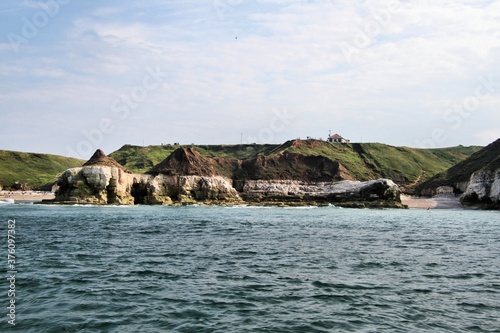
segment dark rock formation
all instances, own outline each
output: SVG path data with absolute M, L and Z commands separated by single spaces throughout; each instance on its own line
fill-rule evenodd
M 398 186 L 390 180 L 386 179 L 379 179 L 377 180 L 363 182 L 346 180 L 337 182 L 305 182 L 293 180 L 250 180 L 246 182 L 242 194 L 243 199 L 250 202 L 269 203 L 277 202 L 287 204 L 332 204 L 349 207 L 383 207 L 402 208 L 400 197 L 400 191 Z
M 208 158 L 201 155 L 194 148 L 178 148 L 163 161 L 147 172 L 147 174 L 156 175 L 160 174 L 167 175 L 182 175 L 213 176 L 230 176 L 232 170 L 237 163 L 235 159 L 228 159 Z
M 32 189 L 30 185 L 26 183 L 16 182 L 10 186 L 10 190 L 17 191 L 31 191 Z
M 238 180 L 298 180 L 308 182 L 327 182 L 345 180 L 352 180 L 354 179 L 344 167 L 339 162 L 333 161 L 323 156 L 306 156 L 298 154 L 287 153 L 271 156 L 259 156 L 255 158 L 243 161 L 233 177 Z
M 461 203 L 466 206 L 490 209 L 500 209 L 500 139 L 499 139 L 443 173 L 437 175 L 418 187 L 418 192 L 424 196 L 433 196 L 439 194 L 443 189 L 461 196 Z

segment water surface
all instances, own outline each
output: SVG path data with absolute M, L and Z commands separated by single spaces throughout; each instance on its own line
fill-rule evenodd
M 170 207 L 68 207 L 11 205 L 0 207 L 2 234 L 7 235 L 7 221 L 15 218 L 17 239 L 16 326 L 8 326 L 5 305 L 1 331 L 36 332 L 353 332 L 500 332 L 500 221 L 498 212 L 454 210 L 355 210 L 334 208 Z M 2 252 L 7 253 L 7 237 L 3 237 Z M 3 283 L 2 290 L 8 290 L 8 281 Z

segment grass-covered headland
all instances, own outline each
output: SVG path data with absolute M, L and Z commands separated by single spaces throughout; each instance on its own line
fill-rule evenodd
M 462 146 L 434 149 L 423 149 L 404 147 L 396 147 L 379 143 L 351 143 L 345 144 L 333 143 L 317 140 L 291 140 L 281 144 L 208 145 L 168 145 L 140 146 L 126 145 L 108 155 L 132 172 L 141 173 L 147 172 L 164 160 L 175 150 L 182 147 L 193 148 L 203 156 L 222 159 L 249 160 L 263 157 L 270 160 L 283 161 L 288 159 L 278 159 L 284 155 L 321 156 L 341 164 L 354 179 L 363 181 L 382 177 L 391 179 L 408 191 L 433 176 L 450 168 L 482 148 L 477 146 L 466 147 Z M 46 188 L 56 180 L 57 175 L 69 168 L 81 166 L 85 161 L 77 159 L 54 155 L 5 151 L 0 151 L 0 186 L 7 188 L 16 183 L 26 184 L 33 189 Z M 270 163 L 268 168 L 274 168 L 270 174 L 280 174 L 282 167 L 284 172 L 291 166 L 280 166 L 279 163 Z

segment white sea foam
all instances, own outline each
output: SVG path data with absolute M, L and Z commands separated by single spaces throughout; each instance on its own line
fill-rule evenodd
M 0 205 L 8 205 L 15 204 L 15 200 L 13 199 L 8 198 L 4 200 L 0 200 Z

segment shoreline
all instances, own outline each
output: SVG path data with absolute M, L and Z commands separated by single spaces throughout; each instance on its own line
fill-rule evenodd
M 407 195 L 401 194 L 401 201 L 403 205 L 407 205 L 409 209 L 465 209 L 460 202 L 459 197 L 453 196 L 437 196 L 428 198 L 426 197 L 418 197 Z
M 0 193 L 0 200 L 10 199 L 17 200 L 38 201 L 47 200 L 51 200 L 55 198 L 55 194 L 53 192 L 39 191 L 8 191 L 2 190 Z
M 459 200 L 459 197 L 449 196 L 440 196 L 428 198 L 424 197 L 417 197 L 401 194 L 401 203 L 411 209 L 464 209 Z M 51 192 L 37 191 L 0 191 L 0 200 L 10 199 L 17 200 L 40 202 L 42 201 L 55 199 L 55 193 Z M 254 202 L 244 202 L 240 202 L 245 205 L 266 206 L 303 206 L 308 204 L 306 203 L 290 203 L 283 205 L 285 203 L 262 202 L 258 203 Z M 317 201 L 309 203 L 313 205 L 323 206 L 325 204 L 318 205 Z M 193 204 L 201 204 L 199 203 L 193 202 Z M 221 205 L 221 201 L 216 204 Z M 200 203 L 203 205 L 207 203 Z M 332 205 L 336 205 L 333 202 Z

